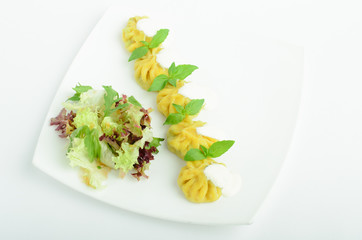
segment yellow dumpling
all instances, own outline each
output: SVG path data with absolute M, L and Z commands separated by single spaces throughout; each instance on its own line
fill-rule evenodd
M 157 98 L 157 106 L 159 111 L 166 117 L 171 113 L 175 113 L 176 111 L 173 105 L 171 104 L 177 104 L 183 106 L 187 105 L 190 101 L 190 99 L 178 93 L 179 88 L 183 86 L 184 84 L 182 80 L 177 83 L 177 87 L 170 85 L 167 86 L 158 93 Z
M 167 69 L 163 68 L 156 60 L 156 54 L 162 49 L 160 48 L 156 48 L 154 49 L 150 49 L 146 55 L 136 60 L 134 68 L 135 68 L 135 76 L 136 80 L 138 83 L 143 89 L 148 90 L 153 82 L 154 78 L 161 74 L 166 74 L 167 76 Z
M 137 48 L 143 46 L 143 44 L 139 41 L 150 41 L 152 38 L 145 35 L 146 34 L 142 31 L 137 29 L 137 22 L 142 19 L 146 18 L 148 17 L 143 17 L 137 16 L 129 19 L 127 24 L 125 28 L 123 30 L 122 38 L 128 51 L 132 52 Z
M 217 141 L 216 139 L 199 134 L 197 132 L 196 128 L 204 125 L 206 123 L 199 121 L 193 121 L 191 117 L 187 117 L 181 122 L 170 127 L 167 133 L 167 142 L 169 150 L 174 153 L 182 159 L 184 159 L 185 154 L 192 148 L 198 148 L 202 145 L 208 148 L 215 142 Z
M 185 196 L 189 201 L 197 203 L 211 202 L 215 201 L 219 199 L 222 193 L 220 188 L 215 186 L 210 180 L 208 180 L 203 171 L 209 165 L 215 162 L 214 160 L 210 159 L 206 159 L 204 160 L 187 162 L 186 166 L 181 169 L 179 176 L 177 181 L 179 186 L 183 192 Z

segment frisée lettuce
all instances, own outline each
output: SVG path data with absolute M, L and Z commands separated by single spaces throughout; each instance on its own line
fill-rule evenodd
M 69 139 L 69 146 L 66 155 L 69 160 L 70 167 L 79 167 L 83 181 L 89 186 L 95 188 L 99 188 L 105 185 L 108 172 L 112 169 L 120 171 L 120 176 L 124 176 L 129 173 L 139 181 L 142 177 L 149 178 L 144 172 L 149 169 L 150 161 L 154 159 L 153 155 L 158 153 L 158 147 L 163 139 L 159 138 L 153 137 L 151 126 L 151 119 L 149 115 L 150 109 L 146 109 L 132 96 L 120 95 L 110 86 L 103 86 L 103 90 L 95 90 L 90 86 L 84 86 L 79 84 L 73 88 L 75 94 L 63 103 L 63 108 L 57 116 L 51 119 L 50 125 L 55 125 L 60 137 Z

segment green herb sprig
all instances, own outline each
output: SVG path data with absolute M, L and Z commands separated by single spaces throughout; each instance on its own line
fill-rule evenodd
M 196 149 L 194 148 L 189 150 L 186 154 L 184 158 L 185 161 L 193 161 L 202 160 L 208 158 L 208 157 L 215 158 L 219 157 L 229 150 L 233 145 L 236 142 L 232 140 L 222 140 L 224 141 L 219 141 L 212 144 L 208 150 L 205 146 L 201 145 L 200 146 L 201 149 Z
M 168 29 L 160 29 L 153 37 L 151 41 L 150 42 L 142 41 L 141 42 L 145 45 L 138 48 L 137 48 L 133 51 L 129 59 L 128 58 L 128 62 L 142 57 L 145 56 L 150 49 L 156 48 L 167 38 L 169 31 Z
M 128 102 L 129 102 L 134 105 L 139 107 L 142 108 L 142 105 L 138 102 L 134 96 L 130 96 L 129 98 L 128 96 Z
M 173 104 L 177 112 L 178 113 L 173 113 L 169 114 L 169 115 L 164 123 L 164 125 L 173 125 L 179 123 L 183 120 L 185 119 L 186 115 L 196 115 L 201 109 L 204 103 L 204 99 L 193 99 L 184 107 L 180 105 L 176 104 Z
M 114 103 L 118 102 L 120 100 L 118 92 L 114 90 L 111 86 L 103 86 L 106 92 L 105 96 L 104 94 L 105 106 L 104 115 L 105 117 L 110 115 L 115 111 L 126 107 L 129 106 L 129 103 L 125 103 L 117 106 L 117 107 L 112 108 Z
M 199 68 L 198 67 L 194 65 L 186 64 L 176 66 L 174 61 L 169 68 L 168 71 L 168 76 L 164 74 L 159 75 L 154 79 L 152 84 L 148 90 L 149 91 L 159 91 L 163 89 L 167 84 L 168 83 L 175 87 L 176 87 L 177 81 L 178 80 L 183 80 L 187 77 L 192 74 L 192 72 Z
M 84 86 L 79 83 L 78 82 L 78 86 L 77 84 L 74 88 L 72 88 L 76 93 L 71 97 L 66 100 L 69 101 L 79 101 L 80 99 L 80 97 L 81 93 L 86 92 L 91 89 L 93 88 L 90 86 Z

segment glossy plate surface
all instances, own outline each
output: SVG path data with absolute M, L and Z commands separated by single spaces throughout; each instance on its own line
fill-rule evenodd
M 166 15 L 151 11 L 137 10 L 116 6 L 109 9 L 94 29 L 74 60 L 60 86 L 51 105 L 39 138 L 33 161 L 34 165 L 49 175 L 72 188 L 89 196 L 123 209 L 154 217 L 175 221 L 202 224 L 218 225 L 227 224 L 249 224 L 271 188 L 277 176 L 288 151 L 297 117 L 303 72 L 303 49 L 298 47 L 254 36 L 248 33 L 238 32 L 236 25 L 229 24 L 226 16 L 197 18 L 185 18 L 184 13 Z M 102 85 L 111 85 L 121 94 L 134 95 L 145 107 L 151 107 L 156 110 L 151 113 L 154 136 L 166 137 L 167 127 L 162 126 L 164 118 L 156 109 L 156 94 L 145 91 L 138 86 L 134 79 L 133 63 L 127 62 L 129 56 L 121 39 L 122 31 L 127 22 L 128 18 L 137 15 L 146 15 L 159 24 L 158 28 L 170 28 L 169 36 L 164 45 L 161 62 L 181 64 L 194 64 L 200 68 L 187 79 L 189 83 L 180 91 L 191 98 L 205 98 L 206 106 L 197 119 L 208 123 L 200 130 L 203 134 L 222 140 L 227 139 L 236 140 L 235 146 L 217 160 L 225 163 L 235 172 L 242 176 L 243 184 L 241 191 L 232 198 L 221 197 L 217 202 L 205 204 L 196 204 L 188 202 L 184 197 L 176 182 L 180 169 L 185 163 L 170 152 L 164 144 L 152 164 L 148 173 L 149 179 L 138 182 L 132 178 L 118 179 L 116 173 L 110 173 L 106 188 L 102 190 L 95 190 L 88 187 L 80 181 L 77 170 L 70 167 L 65 156 L 67 141 L 58 137 L 53 127 L 49 126 L 50 118 L 57 115 L 62 107 L 62 102 L 73 94 L 72 88 L 78 83 L 100 89 Z

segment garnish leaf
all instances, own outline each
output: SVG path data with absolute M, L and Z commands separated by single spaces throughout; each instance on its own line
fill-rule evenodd
M 76 90 L 76 93 L 81 93 L 86 92 L 91 89 L 93 88 L 90 86 L 82 85 L 78 83 L 78 85 L 76 87 L 72 88 L 75 92 Z
M 153 37 L 149 45 L 149 48 L 155 48 L 157 47 L 167 38 L 169 31 L 168 29 L 161 29 L 159 30 L 158 30 L 156 34 Z
M 211 158 L 216 158 L 220 156 L 226 152 L 232 147 L 235 142 L 236 141 L 230 140 L 225 140 L 223 141 L 219 141 L 212 144 L 208 150 L 208 156 L 213 157 Z
M 164 125 L 173 125 L 181 122 L 185 117 L 185 115 L 180 113 L 173 113 L 169 114 L 169 115 L 164 123 Z
M 184 107 L 180 105 L 176 104 L 172 104 L 175 108 L 178 113 L 182 113 L 183 115 L 184 111 Z
M 80 94 L 79 93 L 75 93 L 72 97 L 68 98 L 67 101 L 79 101 L 80 99 Z
M 185 161 L 194 161 L 206 159 L 206 158 L 202 151 L 198 149 L 190 149 L 186 154 L 184 158 Z
M 142 105 L 136 100 L 134 96 L 130 96 L 128 99 L 128 101 L 134 105 L 142 108 Z
M 190 101 L 185 107 L 186 113 L 189 115 L 194 115 L 198 113 L 201 109 L 204 103 L 204 99 L 194 99 Z
M 105 111 L 104 115 L 105 117 L 110 115 L 113 111 L 112 112 L 111 108 L 115 101 L 119 96 L 118 92 L 117 92 L 110 86 L 103 86 L 106 92 L 104 96 L 105 104 Z
M 183 80 L 190 75 L 194 71 L 199 68 L 197 66 L 188 64 L 183 64 L 185 65 L 178 65 L 176 68 L 176 69 L 171 76 L 172 77 L 181 80 Z
M 170 76 L 173 75 L 176 70 L 175 62 L 173 62 L 170 67 L 169 66 L 168 72 Z
M 149 91 L 159 91 L 163 89 L 166 85 L 168 80 L 169 79 L 167 75 L 161 74 L 162 75 L 158 75 L 153 81 L 153 82 L 148 90 Z
M 150 44 L 146 41 L 139 41 L 142 43 L 146 46 L 148 47 L 149 45 Z
M 129 59 L 128 58 L 128 62 L 129 62 L 136 59 L 140 58 L 146 55 L 149 49 L 147 46 L 142 46 L 140 47 L 135 49 L 132 53 Z
M 176 87 L 177 83 L 177 80 L 173 78 L 169 79 L 168 81 L 172 86 Z
M 166 86 L 167 82 L 176 88 L 177 84 L 177 80 L 183 80 L 188 76 L 195 70 L 199 68 L 196 66 L 187 64 L 181 65 L 176 66 L 174 62 L 173 62 L 169 68 L 168 71 L 168 75 L 170 76 L 167 76 L 163 74 L 160 75 L 155 78 L 149 90 L 147 91 L 159 91 L 163 89 Z M 162 81 L 157 77 L 163 76 L 162 77 Z
M 200 145 L 200 147 L 202 150 L 205 156 L 209 155 L 208 154 L 208 149 L 202 145 Z
M 216 158 L 220 156 L 230 149 L 235 142 L 236 141 L 230 140 L 225 140 L 223 141 L 219 141 L 212 144 L 208 150 L 204 145 L 200 145 L 201 150 L 199 149 L 190 149 L 186 154 L 184 158 L 185 161 L 193 161 L 206 159 L 207 157 Z
M 69 101 L 79 101 L 80 99 L 80 94 L 84 92 L 86 92 L 91 89 L 93 88 L 90 86 L 88 86 L 82 85 L 78 83 L 78 85 L 77 85 L 73 88 L 72 88 L 76 93 L 71 97 L 66 100 Z

